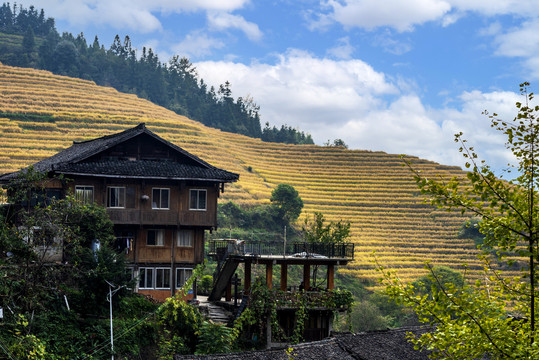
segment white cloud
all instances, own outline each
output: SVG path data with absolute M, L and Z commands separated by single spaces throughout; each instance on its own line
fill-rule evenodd
M 327 53 L 339 59 L 350 59 L 355 49 L 350 43 L 350 41 L 349 37 L 344 37 L 337 40 L 338 44 L 334 47 L 327 50 Z
M 447 1 L 439 0 L 386 0 L 382 3 L 377 0 L 346 0 L 342 1 L 330 0 L 325 4 L 333 11 L 329 14 L 333 19 L 346 27 L 359 27 L 367 29 L 373 29 L 378 27 L 389 26 L 401 32 L 413 30 L 415 25 L 440 18 L 450 11 L 451 6 Z
M 208 21 L 211 28 L 215 30 L 223 30 L 231 28 L 235 28 L 243 31 L 248 38 L 253 41 L 257 41 L 261 39 L 263 34 L 262 33 L 257 25 L 251 22 L 246 21 L 242 16 L 219 12 L 212 12 L 208 14 Z
M 182 56 L 191 57 L 200 57 L 205 56 L 211 54 L 212 49 L 221 49 L 226 45 L 221 40 L 211 37 L 207 34 L 201 31 L 194 31 L 189 34 L 180 42 L 171 47 L 175 54 L 182 54 Z
M 112 1 L 106 0 L 41 0 L 38 5 L 45 8 L 48 16 L 67 21 L 71 24 L 81 26 L 89 24 L 98 25 L 106 25 L 118 29 L 127 29 L 144 33 L 162 30 L 162 24 L 155 14 L 162 14 L 179 13 L 195 11 L 233 11 L 241 8 L 250 0 L 229 0 L 225 1 L 217 0 L 117 0 Z
M 494 168 L 499 169 L 512 159 L 504 149 L 504 138 L 490 127 L 489 119 L 480 113 L 486 109 L 499 114 L 504 119 L 512 119 L 515 114 L 514 104 L 519 96 L 510 92 L 499 92 L 483 93 L 476 91 L 464 93 L 452 101 L 453 107 L 438 109 L 427 108 L 413 91 L 415 85 L 402 79 L 392 83 L 383 73 L 376 72 L 370 65 L 358 60 L 334 60 L 315 57 L 308 53 L 293 50 L 278 56 L 275 65 L 255 63 L 248 65 L 229 62 L 203 62 L 195 63 L 199 73 L 209 84 L 217 86 L 227 80 L 231 82 L 234 97 L 250 94 L 261 108 L 261 120 L 277 126 L 286 124 L 309 132 L 317 144 L 338 138 L 342 139 L 352 148 L 415 155 L 445 164 L 463 166 L 464 162 L 453 139 L 455 133 L 462 131 L 467 139 Z
M 539 54 L 539 20 L 535 19 L 531 21 L 525 21 L 517 28 L 508 29 L 505 33 L 499 34 L 496 38 L 496 43 L 498 47 L 495 54 L 506 56 L 528 57 Z
M 523 21 L 516 26 L 506 29 L 502 28 L 497 22 L 482 30 L 481 34 L 487 36 L 494 36 L 495 55 L 506 57 L 515 57 L 521 59 L 521 66 L 524 78 L 528 80 L 534 80 L 539 79 L 539 18 L 534 18 Z
M 488 0 L 386 0 L 382 3 L 376 0 L 328 0 L 322 4 L 322 10 L 315 16 L 316 20 L 310 24 L 311 28 L 315 28 L 321 24 L 328 27 L 328 22 L 332 20 L 341 24 L 346 27 L 357 27 L 371 30 L 380 27 L 389 27 L 401 32 L 414 30 L 414 27 L 431 21 L 441 21 L 442 26 L 447 26 L 456 22 L 468 12 L 472 12 L 483 16 L 510 15 L 523 18 L 533 18 L 539 15 L 539 8 L 535 0 L 498 0 L 494 1 Z
M 452 7 L 460 11 L 472 11 L 486 16 L 505 15 L 516 15 L 520 17 L 532 17 L 539 14 L 539 10 L 537 6 L 537 2 L 534 0 L 498 0 L 494 1 L 486 0 L 448 0 Z
M 361 114 L 373 107 L 380 105 L 382 94 L 395 94 L 398 90 L 385 79 L 384 75 L 375 71 L 367 64 L 359 60 L 336 61 L 316 58 L 306 53 L 291 49 L 287 54 L 278 56 L 277 63 L 273 65 L 256 63 L 249 65 L 225 62 L 200 62 L 195 64 L 201 76 L 208 83 L 217 86 L 227 80 L 231 82 L 234 97 L 243 96 L 250 93 L 262 109 L 262 122 L 268 121 L 273 124 L 285 124 L 298 126 L 303 130 L 309 130 L 316 138 L 318 129 L 328 126 L 339 127 L 346 123 L 350 113 Z
M 397 55 L 401 55 L 406 53 L 410 51 L 412 47 L 408 41 L 398 41 L 393 38 L 391 31 L 387 29 L 378 34 L 373 37 L 373 46 L 381 47 L 387 52 L 391 54 Z
M 64 20 L 68 22 L 72 25 L 84 26 L 89 24 L 100 25 L 107 25 L 113 28 L 120 29 L 131 29 L 143 33 L 161 30 L 161 24 L 158 18 L 145 6 L 138 6 L 128 3 L 124 0 L 114 1 L 87 1 L 81 0 L 77 1 L 49 0 L 45 0 L 39 4 L 46 9 L 47 15 L 51 16 L 58 20 Z

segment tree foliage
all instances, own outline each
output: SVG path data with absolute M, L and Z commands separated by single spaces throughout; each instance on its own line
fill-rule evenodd
M 345 242 L 345 240 L 349 238 L 351 225 L 350 222 L 344 222 L 340 220 L 336 222 L 330 221 L 327 225 L 323 214 L 319 212 L 315 212 L 313 215 L 312 220 L 306 216 L 302 230 L 306 241 L 327 244 L 341 244 Z
M 496 177 L 490 167 L 479 160 L 473 148 L 468 146 L 461 133 L 455 135 L 455 141 L 460 144 L 460 151 L 467 160 L 466 166 L 469 170 L 465 178 L 431 179 L 426 178 L 410 164 L 422 193 L 429 196 L 431 204 L 449 210 L 457 210 L 480 218 L 480 231 L 485 236 L 484 245 L 497 251 L 500 259 L 512 262 L 519 258 L 522 268 L 522 275 L 516 279 L 493 270 L 487 255 L 482 255 L 485 262 L 485 279 L 460 288 L 450 283 L 443 284 L 431 266 L 427 266 L 433 280 L 437 285 L 432 287 L 432 294 L 418 294 L 413 285 L 402 284 L 394 272 L 381 268 L 387 293 L 401 303 L 414 308 L 420 320 L 435 325 L 434 331 L 415 340 L 422 348 L 434 349 L 434 357 L 461 358 L 465 359 L 486 357 L 494 359 L 521 358 L 531 359 L 539 357 L 536 323 L 537 292 L 536 288 L 537 276 L 539 218 L 538 213 L 538 143 L 539 125 L 537 117 L 539 106 L 530 106 L 534 93 L 528 93 L 529 83 L 524 83 L 519 87 L 525 101 L 517 103 L 518 115 L 511 121 L 500 120 L 497 114 L 484 113 L 491 119 L 492 127 L 502 132 L 507 138 L 506 146 L 518 161 L 514 168 L 518 175 L 515 179 L 508 181 Z
M 279 218 L 284 220 L 289 223 L 295 221 L 299 216 L 303 208 L 303 201 L 299 195 L 298 191 L 294 189 L 294 187 L 288 184 L 279 184 L 272 192 L 270 199 L 272 205 L 276 210 Z
M 283 124 L 279 130 L 276 126 L 271 127 L 269 122 L 265 122 L 265 126 L 262 130 L 261 140 L 267 142 L 274 142 L 292 144 L 315 144 L 310 134 L 306 134 L 299 130 Z
M 334 139 L 332 143 L 328 139 L 324 144 L 324 146 L 333 147 L 337 147 L 345 149 L 348 149 L 348 145 L 342 139 L 338 138 L 336 139 Z
M 60 359 L 74 358 L 81 353 L 95 349 L 96 344 L 110 341 L 109 325 L 108 320 L 100 321 L 99 317 L 108 316 L 109 307 L 106 297 L 108 293 L 107 281 L 126 286 L 130 285 L 130 277 L 125 270 L 125 259 L 108 246 L 114 237 L 112 224 L 104 208 L 91 204 L 84 204 L 69 196 L 64 198 L 52 197 L 44 186 L 47 181 L 43 175 L 29 169 L 7 186 L 11 205 L 2 207 L 0 215 L 0 307 L 4 309 L 0 342 L 6 346 L 3 350 L 19 358 Z M 144 324 L 134 329 L 117 343 L 118 354 L 139 353 L 141 347 L 149 345 L 154 340 Z M 121 317 L 115 319 L 115 327 L 120 332 L 133 327 L 133 308 L 125 299 L 136 296 L 124 288 L 113 299 L 113 306 L 117 308 L 121 301 L 123 311 L 129 314 L 127 319 Z M 60 261 L 52 262 L 46 257 L 47 251 L 60 245 L 65 255 Z M 92 251 L 89 243 L 98 238 L 102 245 L 99 251 Z M 95 350 L 95 356 L 110 355 L 108 346 Z M 34 357 L 19 357 L 19 354 L 32 355 Z M 148 302 L 142 298 L 139 302 Z

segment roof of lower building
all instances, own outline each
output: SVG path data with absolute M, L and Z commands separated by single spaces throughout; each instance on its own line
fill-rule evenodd
M 418 336 L 433 329 L 429 327 L 422 326 L 414 327 L 376 331 L 353 334 L 338 334 L 333 337 L 319 341 L 288 346 L 292 349 L 292 357 L 296 360 L 325 360 L 329 359 L 350 360 L 428 360 L 430 351 L 415 350 L 413 344 L 407 340 L 407 333 L 411 332 Z M 286 352 L 287 348 L 224 354 L 202 355 L 175 355 L 174 360 L 181 360 L 194 359 L 203 360 L 271 360 L 289 360 L 289 356 Z

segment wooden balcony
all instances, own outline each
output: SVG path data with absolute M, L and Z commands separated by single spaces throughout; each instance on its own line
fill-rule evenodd
M 209 243 L 208 255 L 217 258 L 223 254 L 240 256 L 277 257 L 285 257 L 291 259 L 302 259 L 319 260 L 322 262 L 327 259 L 329 260 L 334 259 L 347 261 L 354 259 L 354 244 L 350 243 L 336 244 L 327 244 L 307 242 L 291 242 L 287 243 L 281 242 L 222 239 L 218 240 L 211 240 Z
M 170 225 L 193 226 L 198 226 L 213 227 L 217 226 L 216 215 L 206 211 L 186 211 L 180 212 L 169 210 L 148 210 L 126 209 L 109 209 L 106 210 L 114 224 L 151 225 Z

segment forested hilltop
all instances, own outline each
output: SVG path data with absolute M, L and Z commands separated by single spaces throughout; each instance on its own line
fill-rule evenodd
M 175 55 L 166 63 L 162 63 L 151 48 L 143 48 L 141 55 L 132 47 L 130 37 L 125 35 L 123 42 L 117 34 L 110 48 L 106 49 L 96 36 L 90 45 L 82 32 L 76 36 L 65 32 L 61 35 L 56 31 L 54 18 L 46 18 L 44 9 L 38 11 L 33 5 L 27 9 L 20 5 L 5 3 L 0 8 L 0 62 L 7 65 L 48 70 L 55 74 L 91 80 L 99 85 L 112 87 L 119 91 L 133 94 L 211 127 L 256 138 L 260 138 L 264 141 L 294 144 L 314 144 L 311 136 L 284 124 L 280 129 L 266 123 L 262 130 L 260 121 L 259 107 L 250 96 L 233 98 L 231 84 L 227 81 L 216 89 L 207 85 L 203 79 L 199 79 L 196 69 L 189 59 Z

